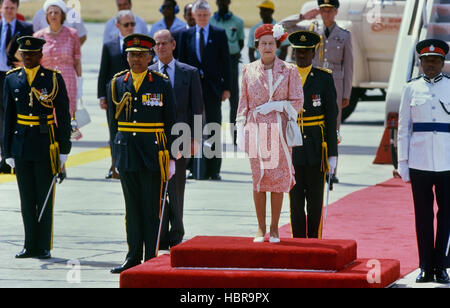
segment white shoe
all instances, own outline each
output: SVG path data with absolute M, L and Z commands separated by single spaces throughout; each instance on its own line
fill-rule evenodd
M 255 237 L 253 241 L 255 243 L 260 243 L 264 242 L 264 237 Z
M 270 236 L 269 241 L 271 243 L 278 243 L 280 242 L 280 238 L 276 237 L 274 237 Z

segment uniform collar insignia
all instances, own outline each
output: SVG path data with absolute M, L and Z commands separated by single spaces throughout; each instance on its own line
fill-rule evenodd
M 439 75 L 434 78 L 430 78 L 425 75 L 423 75 L 424 80 L 428 83 L 429 83 L 433 84 L 438 82 L 442 80 L 444 76 L 443 75 L 441 72 Z

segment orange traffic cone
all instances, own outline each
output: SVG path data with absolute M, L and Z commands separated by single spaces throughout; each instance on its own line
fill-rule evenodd
M 392 161 L 390 145 L 390 128 L 386 127 L 384 131 L 383 136 L 377 151 L 375 159 L 372 164 L 392 164 Z

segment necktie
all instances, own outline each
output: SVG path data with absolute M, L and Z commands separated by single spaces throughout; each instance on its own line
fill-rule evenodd
M 5 47 L 8 48 L 8 46 L 11 40 L 11 27 L 10 23 L 7 23 L 7 27 L 6 42 Z
M 122 48 L 122 58 L 124 62 L 122 63 L 126 63 L 128 66 L 127 54 L 126 50 L 125 52 L 126 48 L 127 48 L 125 43 L 123 43 Z
M 325 30 L 325 36 L 328 38 L 330 34 L 330 31 L 327 27 Z
M 168 65 L 164 65 L 163 68 L 163 74 L 164 74 L 169 77 L 169 81 L 170 79 L 169 75 L 167 71 L 168 67 Z
M 200 30 L 200 40 L 199 44 L 200 48 L 200 56 L 202 60 L 203 58 L 203 54 L 205 46 L 204 34 L 204 30 L 202 27 Z

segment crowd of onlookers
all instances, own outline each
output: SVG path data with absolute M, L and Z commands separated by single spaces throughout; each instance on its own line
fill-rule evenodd
M 218 10 L 214 13 L 207 1 L 195 1 L 206 13 L 202 15 L 193 13 L 194 2 L 180 8 L 175 0 L 162 0 L 160 11 L 163 18 L 150 26 L 132 10 L 132 0 L 116 0 L 117 14 L 106 22 L 103 38 L 103 49 L 98 82 L 98 96 L 101 108 L 106 110 L 106 85 L 116 73 L 128 68 L 123 45 L 123 38 L 130 33 L 140 33 L 154 36 L 158 31 L 169 30 L 176 44 L 173 54 L 174 58 L 199 68 L 202 80 L 204 100 L 213 100 L 219 103 L 223 100 L 230 99 L 230 123 L 235 123 L 236 113 L 239 97 L 238 69 L 244 44 L 244 21 L 229 10 L 231 0 L 216 0 Z M 69 98 L 71 116 L 75 118 L 75 111 L 83 93 L 82 81 L 81 47 L 87 39 L 87 31 L 80 14 L 70 7 L 62 0 L 45 0 L 41 9 L 36 12 L 31 23 L 27 23 L 23 15 L 19 14 L 20 0 L 2 0 L 1 5 L 1 16 L 2 14 L 0 45 L 0 84 L 2 84 L 7 71 L 15 67 L 22 66 L 15 41 L 20 36 L 31 35 L 45 39 L 48 43 L 44 44 L 42 66 L 61 71 L 65 82 Z M 189 42 L 184 34 L 191 28 L 195 28 L 197 22 L 225 29 L 226 36 L 212 37 L 207 42 L 209 33 L 203 34 L 207 56 L 220 50 L 214 49 L 209 46 L 211 42 L 228 47 L 225 54 L 217 54 L 219 62 L 212 57 L 210 65 L 200 68 L 200 62 L 193 59 L 189 53 Z M 258 60 L 260 56 L 255 48 L 253 34 L 256 28 L 263 23 L 277 23 L 273 18 L 275 7 L 273 1 L 265 0 L 258 5 L 262 21 L 251 28 L 248 38 L 248 54 L 250 61 Z M 222 120 L 221 111 L 209 109 L 205 110 L 207 122 Z M 284 42 L 276 54 L 284 60 L 287 54 L 288 43 Z M 76 140 L 81 139 L 82 135 L 74 120 L 72 138 Z M 214 162 L 213 173 L 218 174 L 220 169 L 220 162 Z M 116 176 L 112 167 L 109 176 Z M 0 105 L 0 123 L 3 111 Z M 157 55 L 153 62 L 157 63 Z M 199 38 L 198 31 L 195 35 Z M 217 70 L 219 63 L 221 67 Z M 227 59 L 223 60 L 224 55 Z

